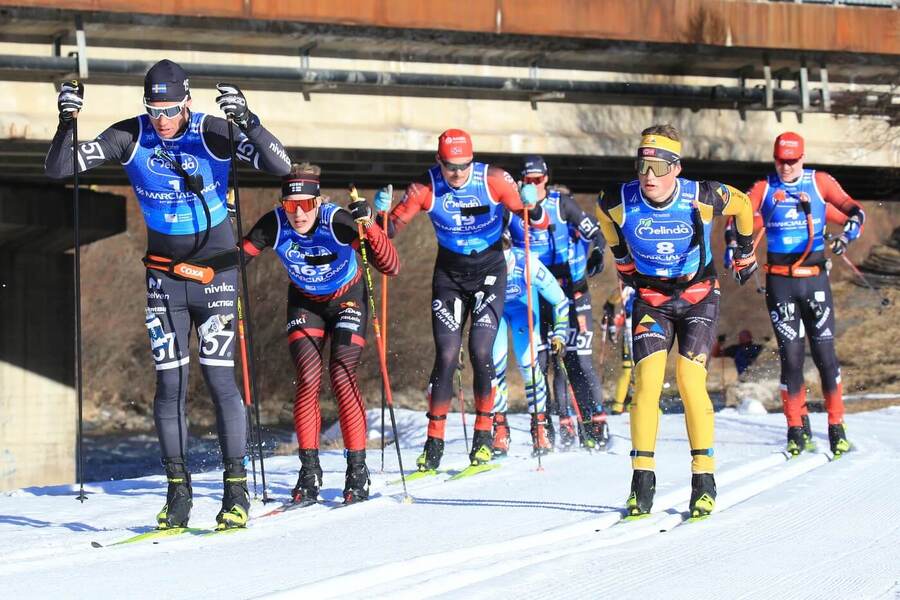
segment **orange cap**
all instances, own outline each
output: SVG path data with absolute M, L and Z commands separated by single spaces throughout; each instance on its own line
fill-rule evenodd
M 788 160 L 794 160 L 802 158 L 804 154 L 804 140 L 799 134 L 792 132 L 785 132 L 775 139 L 773 154 L 775 159 Z
M 445 160 L 450 160 L 460 158 L 473 157 L 473 148 L 471 138 L 466 131 L 459 129 L 448 129 L 439 136 L 438 155 Z

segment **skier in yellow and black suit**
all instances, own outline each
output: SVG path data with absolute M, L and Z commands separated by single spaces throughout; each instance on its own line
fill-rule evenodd
M 714 215 L 735 215 L 739 245 L 734 262 L 735 277 L 743 284 L 756 269 L 752 238 L 753 216 L 748 196 L 733 187 L 716 182 L 681 179 L 681 144 L 677 130 L 670 125 L 656 125 L 643 131 L 636 162 L 638 178 L 599 196 L 597 215 L 601 229 L 613 253 L 622 283 L 637 289 L 632 315 L 635 388 L 631 420 L 633 480 L 627 506 L 631 517 L 649 514 L 655 493 L 654 454 L 659 418 L 658 406 L 668 353 L 677 337 L 679 347 L 676 368 L 677 383 L 684 406 L 692 459 L 691 517 L 703 517 L 712 511 L 716 494 L 713 452 L 713 408 L 706 390 L 706 361 L 716 334 L 720 293 L 710 246 L 710 231 Z

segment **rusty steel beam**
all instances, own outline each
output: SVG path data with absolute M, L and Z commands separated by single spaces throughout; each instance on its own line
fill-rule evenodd
M 33 7 L 101 12 L 112 12 L 338 24 L 388 28 L 444 30 L 449 31 L 684 44 L 707 44 L 736 47 L 900 54 L 900 11 L 875 8 L 856 8 L 790 3 L 765 3 L 742 0 L 561 0 L 549 4 L 544 0 L 473 0 L 451 3 L 444 0 L 253 0 L 0 0 L 0 6 Z

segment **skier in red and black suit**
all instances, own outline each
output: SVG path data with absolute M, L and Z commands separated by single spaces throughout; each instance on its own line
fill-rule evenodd
M 809 424 L 803 373 L 804 339 L 808 334 L 812 358 L 819 372 L 829 423 L 828 432 L 831 450 L 837 456 L 850 449 L 843 426 L 844 411 L 840 369 L 834 347 L 835 315 L 825 256 L 825 221 L 843 224 L 843 233 L 831 243 L 831 251 L 839 256 L 861 233 L 865 216 L 860 204 L 851 198 L 834 178 L 826 172 L 804 168 L 804 139 L 796 133 L 786 132 L 776 138 L 774 146 L 775 172 L 753 186 L 749 194 L 755 214 L 754 228 L 764 228 L 767 236 L 766 301 L 775 334 L 778 341 L 781 364 L 781 393 L 788 426 L 788 451 L 794 455 L 814 448 Z M 731 241 L 731 233 L 726 231 L 726 243 Z
M 287 330 L 291 353 L 296 369 L 296 391 L 293 411 L 301 464 L 299 479 L 292 493 L 294 502 L 308 504 L 316 503 L 323 476 L 318 455 L 321 422 L 319 400 L 326 339 L 330 337 L 331 347 L 329 366 L 332 389 L 338 404 L 340 424 L 348 463 L 343 494 L 345 504 L 368 499 L 370 480 L 365 462 L 366 432 L 365 405 L 358 386 L 357 371 L 365 341 L 368 313 L 366 290 L 355 254 L 360 248 L 357 222 L 364 223 L 365 236 L 375 268 L 390 276 L 399 272 L 399 260 L 394 247 L 381 228 L 372 222 L 370 209 L 364 199 L 351 203 L 348 211 L 326 201 L 320 194 L 319 180 L 320 170 L 316 165 L 295 165 L 283 182 L 281 206 L 263 216 L 244 239 L 243 250 L 249 256 L 255 256 L 268 246 L 273 248 L 286 269 L 291 280 L 288 290 Z
M 431 219 L 439 246 L 432 283 L 432 325 L 436 351 L 429 386 L 428 436 L 423 453 L 416 459 L 419 471 L 429 471 L 438 468 L 443 453 L 446 418 L 453 396 L 452 376 L 457 367 L 463 328 L 468 317 L 472 318 L 468 349 L 473 370 L 476 417 L 470 459 L 473 464 L 483 464 L 491 459 L 493 390 L 494 373 L 492 351 L 504 305 L 506 285 L 506 266 L 501 244 L 504 210 L 523 215 L 528 207 L 532 226 L 545 229 L 549 221 L 537 203 L 536 189 L 529 185 L 523 186 L 521 198 L 512 176 L 501 169 L 474 161 L 471 138 L 464 130 L 450 129 L 440 135 L 435 166 L 428 171 L 428 182 L 410 184 L 403 199 L 390 213 L 387 232 L 393 238 L 418 212 L 426 212 Z M 385 189 L 376 193 L 375 206 L 379 213 L 390 208 L 391 198 Z

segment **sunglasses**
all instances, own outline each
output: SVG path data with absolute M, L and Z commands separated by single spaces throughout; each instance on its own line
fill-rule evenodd
M 472 164 L 474 160 L 471 160 L 463 164 L 460 164 L 447 162 L 442 159 L 440 161 L 444 168 L 451 172 L 458 172 L 467 170 Z
M 296 214 L 297 209 L 299 208 L 304 212 L 309 212 L 315 209 L 317 198 L 313 197 L 314 198 L 308 198 L 296 200 L 290 200 L 282 199 L 281 202 L 283 209 L 289 214 Z
M 187 102 L 187 97 L 176 105 L 164 108 L 151 106 L 145 102 L 144 105 L 147 113 L 152 119 L 157 120 L 164 116 L 171 119 L 177 116 L 181 113 Z
M 672 171 L 677 161 L 671 163 L 664 160 L 641 158 L 636 161 L 636 169 L 639 175 L 643 176 L 652 171 L 655 177 L 660 177 L 664 176 Z
M 545 175 L 531 175 L 523 177 L 523 182 L 526 184 L 534 184 L 536 185 L 542 183 Z
M 775 159 L 776 164 L 786 165 L 788 166 L 792 166 L 796 165 L 799 161 L 801 159 Z

